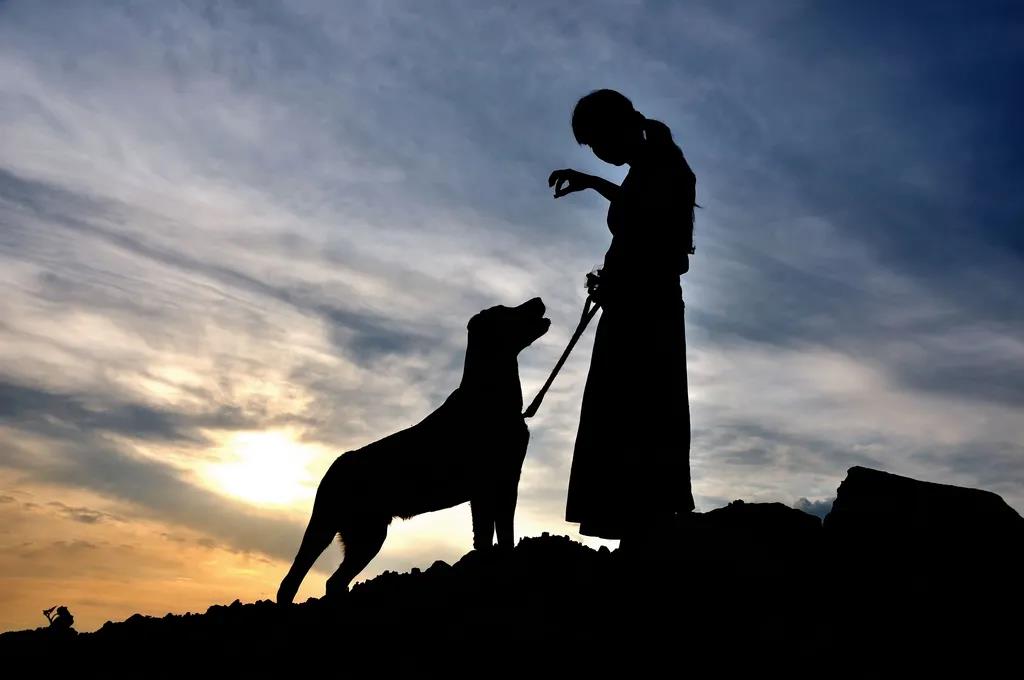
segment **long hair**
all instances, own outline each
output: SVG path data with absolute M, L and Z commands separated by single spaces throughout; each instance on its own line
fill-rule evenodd
M 612 130 L 636 126 L 644 132 L 648 141 L 663 150 L 667 151 L 680 168 L 684 184 L 689 193 L 690 213 L 687 253 L 695 254 L 694 235 L 695 207 L 700 207 L 696 202 L 696 177 L 686 160 L 681 148 L 676 143 L 668 126 L 660 121 L 649 119 L 635 109 L 631 101 L 619 92 L 609 89 L 600 89 L 591 92 L 580 99 L 574 108 L 572 116 L 572 129 L 578 144 L 588 145 L 596 138 Z

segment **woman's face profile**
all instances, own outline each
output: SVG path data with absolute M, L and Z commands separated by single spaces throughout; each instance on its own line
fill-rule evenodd
M 621 166 L 629 161 L 632 146 L 629 141 L 625 130 L 618 129 L 604 131 L 593 138 L 588 144 L 595 155 L 601 160 L 612 165 Z

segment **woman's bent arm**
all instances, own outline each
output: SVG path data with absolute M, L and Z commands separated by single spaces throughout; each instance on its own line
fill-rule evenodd
M 609 201 L 613 201 L 620 190 L 620 186 L 608 180 L 595 176 L 589 176 L 592 188 Z

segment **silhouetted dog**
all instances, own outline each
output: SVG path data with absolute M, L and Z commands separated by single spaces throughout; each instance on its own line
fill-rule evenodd
M 344 546 L 344 560 L 327 582 L 327 595 L 345 593 L 350 583 L 381 549 L 391 520 L 448 508 L 470 500 L 475 549 L 490 548 L 495 530 L 500 547 L 512 547 L 517 489 L 529 437 L 522 413 L 522 399 L 517 360 L 518 353 L 546 332 L 551 324 L 544 316 L 545 306 L 539 297 L 515 307 L 496 306 L 482 311 L 469 320 L 464 372 L 460 385 L 439 408 L 417 424 L 357 450 L 344 453 L 331 465 L 318 487 L 312 515 L 292 567 L 283 580 L 276 597 L 279 603 L 291 603 L 308 569 L 338 533 Z

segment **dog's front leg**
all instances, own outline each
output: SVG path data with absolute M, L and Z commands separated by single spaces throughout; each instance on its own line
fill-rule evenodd
M 493 537 L 495 529 L 494 508 L 494 500 L 487 493 L 480 493 L 471 500 L 471 509 L 473 528 L 473 546 L 475 550 L 483 550 L 491 547 L 493 543 Z
M 519 478 L 519 472 L 515 470 L 515 474 L 510 476 L 499 483 L 495 491 L 495 522 L 498 546 L 507 549 L 512 549 L 514 545 L 514 518 L 517 502 Z

